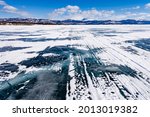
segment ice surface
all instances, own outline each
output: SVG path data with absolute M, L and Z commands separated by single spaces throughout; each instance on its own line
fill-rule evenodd
M 79 100 L 101 100 L 105 99 L 112 100 L 121 99 L 133 100 L 150 99 L 150 43 L 149 45 L 150 37 L 150 25 L 95 25 L 91 26 L 83 25 L 78 26 L 69 25 L 65 26 L 55 25 L 53 26 L 49 25 L 45 26 L 41 25 L 27 26 L 2 26 L 1 24 L 0 29 L 0 88 L 6 80 L 17 78 L 20 75 L 28 74 L 33 72 L 39 76 L 35 79 L 29 80 L 23 83 L 14 85 L 14 90 L 0 91 L 0 99 L 56 99 Z M 7 92 L 7 96 L 3 95 Z

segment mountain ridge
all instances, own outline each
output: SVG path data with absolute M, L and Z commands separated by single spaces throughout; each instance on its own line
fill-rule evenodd
M 18 25 L 16 24 L 20 25 L 18 24 L 30 25 L 35 24 L 50 25 L 103 25 L 116 24 L 120 25 L 119 24 L 121 25 L 122 24 L 150 24 L 150 20 L 136 20 L 132 19 L 118 20 L 74 20 L 70 19 L 64 20 L 54 20 L 44 19 L 28 18 L 0 18 L 0 25 L 4 25 L 8 24 L 7 25 L 15 24 Z

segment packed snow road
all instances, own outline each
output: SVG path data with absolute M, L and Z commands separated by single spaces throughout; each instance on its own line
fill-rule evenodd
M 45 99 L 54 100 L 52 99 L 61 100 L 100 100 L 104 99 L 113 100 L 137 100 L 150 99 L 150 25 L 96 25 L 62 26 L 57 25 L 51 26 L 34 25 L 32 26 L 0 26 L 0 99 L 38 99 L 40 100 Z

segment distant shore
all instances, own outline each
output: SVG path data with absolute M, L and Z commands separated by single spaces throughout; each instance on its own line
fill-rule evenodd
M 67 20 L 57 20 L 41 19 L 36 19 L 28 18 L 24 19 L 18 18 L 0 18 L 0 25 L 127 25 L 134 24 L 132 25 L 137 24 L 139 25 L 144 24 L 150 24 L 150 21 L 144 20 L 139 20 L 129 19 L 116 21 L 114 20 L 73 20 L 69 19 Z

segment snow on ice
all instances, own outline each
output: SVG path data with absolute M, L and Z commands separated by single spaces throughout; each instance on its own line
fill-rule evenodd
M 34 25 L 32 26 L 0 26 L 0 99 L 48 99 L 71 100 L 101 100 L 105 99 L 110 100 L 137 100 L 150 99 L 150 25 L 81 25 L 77 26 L 69 25 L 66 26 L 62 25 L 55 25 L 53 26 L 49 25 L 45 26 L 41 25 Z M 23 77 L 23 79 L 18 81 L 17 79 Z M 35 77 L 31 77 L 32 73 Z

